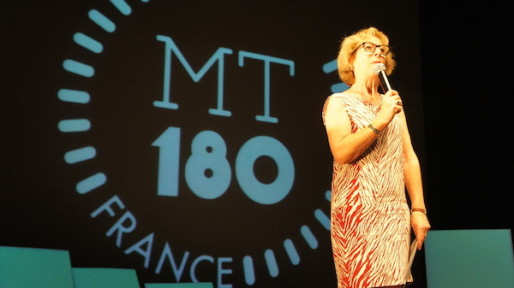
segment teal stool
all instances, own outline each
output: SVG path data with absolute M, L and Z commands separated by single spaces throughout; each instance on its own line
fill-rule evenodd
M 0 246 L 0 287 L 17 288 L 74 288 L 72 277 L 71 267 L 69 251 L 63 250 L 18 247 Z
M 511 230 L 507 229 L 499 229 L 497 230 L 433 230 L 429 232 L 424 244 L 428 288 L 482 288 L 486 287 L 499 288 L 514 288 L 514 258 L 513 254 Z
M 72 268 L 72 273 L 74 284 L 74 288 L 140 288 L 137 276 L 136 271 L 132 269 L 110 268 Z

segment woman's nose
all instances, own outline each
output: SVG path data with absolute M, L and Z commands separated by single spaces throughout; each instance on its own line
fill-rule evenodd
M 374 55 L 384 57 L 383 53 L 382 52 L 382 48 L 381 50 L 380 46 L 377 46 L 374 51 L 373 54 Z

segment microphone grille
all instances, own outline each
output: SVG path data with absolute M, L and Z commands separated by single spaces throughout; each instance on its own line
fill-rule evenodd
M 375 64 L 374 68 L 374 72 L 377 74 L 381 71 L 385 71 L 386 69 L 386 68 L 385 64 L 381 63 L 376 63 L 378 64 Z

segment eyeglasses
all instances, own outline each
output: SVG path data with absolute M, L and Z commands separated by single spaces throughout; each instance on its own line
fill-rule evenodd
M 363 42 L 353 51 L 355 51 L 361 47 L 364 49 L 365 53 L 369 54 L 373 54 L 376 50 L 377 46 L 380 50 L 380 55 L 384 57 L 387 56 L 390 51 L 390 47 L 387 45 L 378 45 L 371 42 Z

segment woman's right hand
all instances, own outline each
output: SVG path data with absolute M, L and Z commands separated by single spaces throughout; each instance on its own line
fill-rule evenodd
M 396 90 L 389 90 L 382 99 L 380 110 L 378 113 L 377 117 L 380 117 L 380 119 L 388 124 L 393 118 L 396 114 L 400 113 L 403 109 L 403 104 L 401 98 Z

